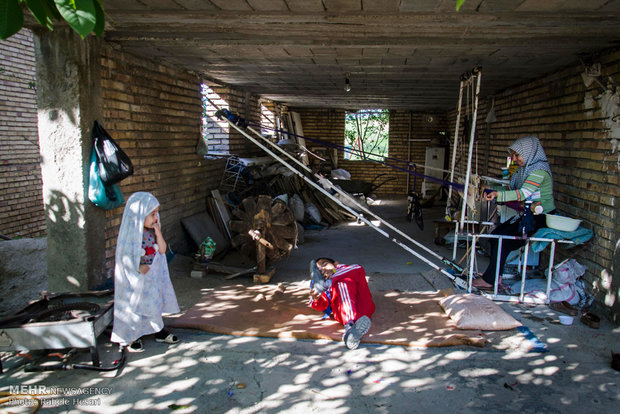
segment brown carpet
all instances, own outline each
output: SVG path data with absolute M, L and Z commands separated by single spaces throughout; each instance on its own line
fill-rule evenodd
M 328 339 L 341 341 L 343 326 L 330 319 L 321 320 L 322 314 L 308 307 L 308 288 L 297 285 L 282 285 L 278 287 L 273 285 L 244 286 L 240 285 L 219 288 L 205 294 L 200 302 L 179 316 L 167 318 L 167 323 L 170 327 L 199 329 L 213 333 L 250 336 L 308 339 Z M 437 302 L 444 296 L 437 292 L 413 292 L 380 291 L 372 293 L 376 308 L 369 334 L 361 342 L 368 343 L 424 347 L 463 345 L 484 346 L 487 337 L 479 330 L 458 330 Z

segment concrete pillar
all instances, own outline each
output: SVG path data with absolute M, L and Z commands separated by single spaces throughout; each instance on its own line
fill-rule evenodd
M 605 298 L 605 304 L 611 308 L 611 319 L 618 325 L 620 325 L 620 220 L 618 219 L 620 216 L 620 203 L 616 203 L 615 212 L 614 236 L 612 240 L 615 240 L 612 262 L 612 266 L 609 284 L 609 290 L 607 295 Z M 617 197 L 614 201 L 620 201 Z
M 89 158 L 92 147 L 91 129 L 95 119 L 101 119 L 102 110 L 101 93 L 100 58 L 101 40 L 91 36 L 84 39 L 68 28 L 56 28 L 53 32 L 43 31 L 35 32 L 36 79 L 39 139 L 42 159 L 41 164 L 43 187 L 43 196 L 47 226 L 47 271 L 49 290 L 53 292 L 75 292 L 87 290 L 101 283 L 104 277 L 105 246 L 104 233 L 105 212 L 88 201 Z

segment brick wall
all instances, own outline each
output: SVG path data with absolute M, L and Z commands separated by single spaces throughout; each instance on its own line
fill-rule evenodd
M 219 185 L 224 166 L 222 161 L 206 160 L 196 153 L 196 147 L 201 135 L 201 83 L 199 78 L 187 72 L 105 47 L 102 54 L 103 124 L 106 129 L 131 158 L 135 171 L 134 175 L 121 182 L 120 188 L 127 199 L 135 191 L 149 191 L 157 197 L 161 204 L 161 215 L 164 234 L 169 244 L 179 252 L 183 252 L 185 237 L 180 223 L 181 219 L 206 210 L 206 195 Z M 121 207 L 107 212 L 106 239 L 106 254 L 109 269 L 113 263 L 117 235 L 123 211 Z
M 411 113 L 407 111 L 390 111 L 389 146 L 389 159 L 384 162 L 388 165 L 372 161 L 356 161 L 344 160 L 342 151 L 338 152 L 338 167 L 346 170 L 351 173 L 351 178 L 355 180 L 362 180 L 376 184 L 386 182 L 374 191 L 379 195 L 407 195 L 407 177 L 409 176 L 409 189 L 413 191 L 414 177 L 401 170 L 407 168 L 407 160 L 422 166 L 425 161 L 426 146 L 443 146 L 445 138 L 439 133 L 446 130 L 446 114 L 433 114 Z M 309 109 L 293 109 L 300 114 L 305 136 L 311 138 L 327 141 L 342 146 L 344 142 L 345 115 L 343 111 L 337 110 Z M 420 191 L 423 178 L 418 176 L 416 183 L 416 190 Z M 423 174 L 424 170 L 421 166 L 418 173 Z M 309 146 L 320 145 L 313 143 L 308 143 Z M 433 116 L 432 120 L 428 119 L 429 114 Z
M 613 281 L 613 271 L 612 262 L 618 239 L 618 199 L 620 195 L 619 178 L 619 156 L 613 140 L 619 140 L 620 123 L 613 128 L 608 117 L 601 110 L 601 88 L 595 83 L 586 88 L 581 76 L 583 69 L 580 64 L 529 83 L 509 89 L 495 96 L 495 109 L 497 121 L 490 125 L 489 172 L 499 176 L 501 166 L 505 164 L 508 147 L 516 138 L 527 135 L 538 136 L 546 152 L 553 174 L 556 205 L 561 214 L 582 219 L 585 226 L 594 230 L 595 236 L 585 247 L 572 250 L 560 250 L 558 258 L 573 257 L 588 268 L 585 278 L 594 291 L 599 302 L 611 307 L 618 322 L 620 313 L 619 280 Z M 597 61 L 602 63 L 603 81 L 610 75 L 616 85 L 620 85 L 620 50 L 600 56 Z M 484 136 L 489 103 L 485 100 L 479 113 L 477 133 L 480 142 Z M 485 151 L 482 145 L 479 151 L 479 166 L 481 170 Z M 452 126 L 455 118 L 453 113 L 451 119 Z
M 34 54 L 32 33 L 25 29 L 5 41 L 0 41 L 0 143 L 0 217 L 0 233 L 10 237 L 36 237 L 45 235 L 46 229 L 42 195 L 40 160 L 38 135 L 34 64 Z

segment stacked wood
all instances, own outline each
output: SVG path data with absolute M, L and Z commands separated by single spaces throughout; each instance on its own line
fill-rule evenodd
M 317 207 L 327 224 L 332 225 L 342 221 L 355 219 L 355 217 L 330 198 L 312 186 L 308 184 L 300 177 L 296 175 L 287 176 L 277 175 L 272 178 L 270 182 L 270 186 L 282 194 L 288 194 L 290 198 L 294 194 L 298 194 L 305 203 L 312 203 Z

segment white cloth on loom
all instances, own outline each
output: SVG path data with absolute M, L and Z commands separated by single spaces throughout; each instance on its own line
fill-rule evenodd
M 143 192 L 136 192 L 127 200 L 119 232 L 116 249 L 114 311 L 114 321 L 111 341 L 123 345 L 127 345 L 145 335 L 159 332 L 164 326 L 162 314 L 179 312 L 179 308 L 169 274 L 166 256 L 158 251 L 149 270 L 146 274 L 139 273 L 139 265 L 142 254 L 142 242 L 145 218 L 159 206 L 157 199 L 149 193 Z

